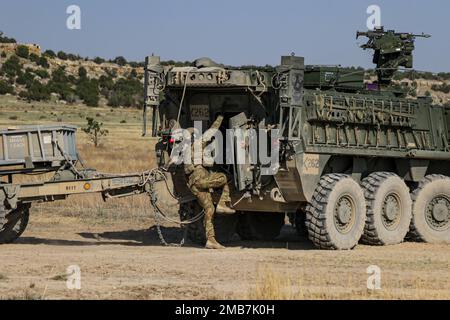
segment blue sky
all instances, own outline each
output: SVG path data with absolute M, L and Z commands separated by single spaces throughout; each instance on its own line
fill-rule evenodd
M 380 1 L 352 0 L 334 1 L 330 0 L 298 1 L 281 0 L 275 1 L 225 0 L 127 0 L 41 0 L 37 1 L 3 0 L 0 6 L 0 30 L 22 42 L 39 43 L 45 49 L 61 50 L 90 57 L 99 56 L 107 58 L 123 55 L 129 60 L 142 61 L 146 55 L 153 53 L 161 55 L 164 60 L 192 60 L 201 56 L 209 56 L 217 61 L 231 65 L 254 64 L 279 64 L 280 55 L 294 53 L 305 56 L 307 64 L 338 64 L 371 67 L 370 54 L 358 48 L 357 44 L 363 42 L 355 40 L 355 30 L 365 30 L 367 17 L 366 10 L 370 4 L 380 5 L 382 12 L 382 22 L 386 27 L 400 31 L 420 33 L 425 32 L 434 35 L 431 39 L 417 41 L 415 68 L 419 70 L 450 72 L 450 38 L 449 27 L 450 1 L 444 0 L 417 1 L 413 0 Z M 66 8 L 73 3 L 81 7 L 82 14 L 82 30 L 71 30 L 66 29 Z

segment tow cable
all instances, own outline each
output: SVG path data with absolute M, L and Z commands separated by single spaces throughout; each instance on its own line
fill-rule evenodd
M 162 245 L 169 247 L 182 247 L 185 243 L 186 238 L 188 229 L 187 226 L 196 222 L 203 218 L 204 214 L 204 210 L 203 210 L 192 218 L 185 220 L 178 220 L 172 219 L 159 208 L 158 203 L 158 196 L 154 186 L 158 182 L 165 181 L 166 188 L 172 198 L 179 202 L 180 198 L 176 197 L 171 191 L 168 185 L 167 178 L 163 172 L 158 168 L 156 168 L 148 172 L 143 172 L 143 181 L 142 186 L 148 185 L 148 189 L 147 192 L 150 198 L 150 203 L 152 208 L 155 221 L 155 225 L 157 230 L 158 236 Z M 183 230 L 183 237 L 179 243 L 173 243 L 167 242 L 165 238 L 161 229 L 161 225 L 163 220 L 171 223 L 178 224 Z

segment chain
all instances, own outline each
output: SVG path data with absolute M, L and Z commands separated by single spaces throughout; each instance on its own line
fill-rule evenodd
M 167 189 L 172 197 L 177 200 L 180 200 L 171 192 L 166 179 L 165 174 L 158 169 L 154 169 L 149 172 L 143 173 L 143 181 L 142 186 L 148 183 L 150 187 L 148 191 L 151 207 L 152 207 L 157 231 L 161 244 L 170 247 L 181 247 L 184 245 L 187 234 L 188 229 L 187 225 L 194 223 L 200 220 L 204 215 L 204 210 L 203 210 L 192 218 L 188 219 L 184 221 L 179 220 L 179 221 L 170 218 L 165 214 L 160 209 L 157 204 L 157 194 L 154 188 L 154 183 L 161 181 L 164 181 Z M 183 231 L 183 236 L 180 243 L 171 243 L 167 242 L 165 238 L 161 229 L 161 224 L 162 220 L 178 224 L 182 227 Z
M 166 241 L 162 232 L 161 227 L 161 223 L 158 211 L 155 207 L 153 211 L 154 215 L 156 227 L 159 239 L 160 239 L 161 244 L 168 247 L 181 247 L 185 244 L 185 240 L 187 235 L 187 227 L 183 226 L 183 236 L 180 242 L 181 243 L 170 243 Z

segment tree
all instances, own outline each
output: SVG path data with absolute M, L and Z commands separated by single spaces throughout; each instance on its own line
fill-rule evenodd
M 139 80 L 135 79 L 127 79 L 121 78 L 116 81 L 113 87 L 112 92 L 108 100 L 108 105 L 114 107 L 122 106 L 129 107 L 136 107 L 142 105 L 142 92 L 142 86 Z
M 20 93 L 21 98 L 25 98 L 29 101 L 34 100 L 34 101 L 49 100 L 50 98 L 50 91 L 48 86 L 41 84 L 38 80 L 34 80 L 29 86 L 27 90 Z
M 1 80 L 0 81 L 0 94 L 2 95 L 9 94 L 13 94 L 14 92 L 14 88 L 5 81 Z
M 105 62 L 105 60 L 103 58 L 97 57 L 93 60 L 95 62 L 93 63 L 100 64 L 101 64 Z
M 44 69 L 37 69 L 39 70 L 35 70 L 34 73 L 42 79 L 46 79 L 49 78 L 49 73 Z
M 26 87 L 30 87 L 34 79 L 34 75 L 29 71 L 27 70 L 25 73 L 21 72 L 16 79 L 16 83 L 21 85 L 25 85 Z
M 67 54 L 65 52 L 61 51 L 60 51 L 57 53 L 57 57 L 62 60 L 67 60 L 68 58 Z
M 72 89 L 67 76 L 63 67 L 60 67 L 52 73 L 52 77 L 48 84 L 48 86 L 50 91 L 58 94 L 62 100 L 69 101 L 72 97 L 74 93 L 73 89 Z
M 127 60 L 122 56 L 120 56 L 116 57 L 113 61 L 115 63 L 121 66 L 125 66 L 127 64 Z
M 16 49 L 16 53 L 19 57 L 27 59 L 29 58 L 29 49 L 28 47 L 23 45 L 19 45 Z
M 33 62 L 38 63 L 39 60 L 39 56 L 34 53 L 30 53 L 29 56 L 29 60 Z
M 4 34 L 1 30 L 0 32 L 0 43 L 16 43 L 16 40 L 13 38 L 9 38 L 5 36 L 3 36 Z
M 1 70 L 10 78 L 12 78 L 21 73 L 22 66 L 19 59 L 16 55 L 13 55 L 4 63 Z
M 86 117 L 87 123 L 86 127 L 82 127 L 82 131 L 86 133 L 91 141 L 93 143 L 95 147 L 99 147 L 100 139 L 108 135 L 109 131 L 105 129 L 103 129 L 103 123 L 101 123 L 90 117 Z
M 43 55 L 51 58 L 55 58 L 56 56 L 55 52 L 52 50 L 46 50 L 43 54 Z
M 80 68 L 79 66 L 78 73 L 79 77 L 82 78 L 86 78 L 87 76 L 87 71 L 82 65 Z
M 100 99 L 99 94 L 99 88 L 98 81 L 94 79 L 91 80 L 87 78 L 80 78 L 80 80 L 76 88 L 76 94 L 83 100 L 86 105 L 93 107 L 97 107 Z
M 38 59 L 37 64 L 38 65 L 44 68 L 48 69 L 50 66 L 46 57 L 42 56 Z

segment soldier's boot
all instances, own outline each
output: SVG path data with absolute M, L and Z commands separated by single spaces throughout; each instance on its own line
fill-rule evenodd
M 211 238 L 209 239 L 208 239 L 206 244 L 205 247 L 207 249 L 225 249 L 225 247 L 217 242 L 215 238 Z
M 213 217 L 208 214 L 209 212 L 205 214 L 205 229 L 207 241 L 205 247 L 207 249 L 225 249 L 225 247 L 218 243 L 215 238 L 215 233 L 214 226 L 212 222 Z
M 228 215 L 235 214 L 236 212 L 236 211 L 228 206 L 227 206 L 225 202 L 219 202 L 216 207 L 216 212 L 222 214 L 230 214 Z
M 221 197 L 216 207 L 216 212 L 222 214 L 233 214 L 237 212 L 229 206 L 226 204 L 232 201 L 231 200 L 229 193 L 229 189 L 228 184 L 225 184 L 223 188 L 223 193 L 222 191 Z

